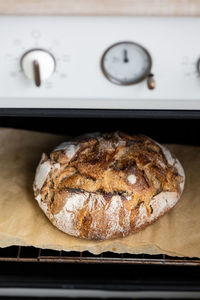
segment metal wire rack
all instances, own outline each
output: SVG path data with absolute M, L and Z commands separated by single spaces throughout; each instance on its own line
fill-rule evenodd
M 50 250 L 31 247 L 11 246 L 13 247 L 1 248 L 0 251 L 0 261 L 15 262 L 21 262 L 60 263 L 93 263 L 116 264 L 137 264 L 160 265 L 177 265 L 200 266 L 200 259 L 196 258 L 176 257 L 172 257 L 164 255 L 148 255 L 144 254 L 140 255 L 126 254 L 118 254 L 110 252 L 106 252 L 99 255 L 94 255 L 87 251 L 83 252 L 70 252 Z

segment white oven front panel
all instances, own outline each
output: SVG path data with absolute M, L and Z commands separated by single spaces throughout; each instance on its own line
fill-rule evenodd
M 0 108 L 85 108 L 120 109 L 165 109 L 200 110 L 200 74 L 197 66 L 200 55 L 200 40 L 199 36 L 200 18 L 193 18 L 181 17 L 177 18 L 169 17 L 86 17 L 30 16 L 26 17 L 14 16 L 0 16 Z M 155 89 L 148 89 L 146 79 L 139 83 L 132 85 L 124 86 L 113 83 L 106 78 L 101 70 L 100 61 L 105 50 L 112 45 L 124 41 L 130 41 L 141 45 L 148 51 L 152 59 L 152 67 L 151 71 L 154 75 L 155 81 Z M 46 51 L 51 55 L 44 57 L 36 53 L 36 59 L 41 65 L 41 86 L 36 86 L 34 82 L 35 77 L 31 79 L 32 64 L 26 66 L 26 77 L 20 63 L 22 57 L 28 50 L 41 49 Z M 46 74 L 50 77 L 45 78 Z

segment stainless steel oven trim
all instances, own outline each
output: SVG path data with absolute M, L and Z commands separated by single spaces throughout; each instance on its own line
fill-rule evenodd
M 200 292 L 184 291 L 116 291 L 112 291 L 89 289 L 65 289 L 31 288 L 0 288 L 0 296 L 13 297 L 43 297 L 67 297 L 94 298 L 92 297 L 99 298 L 114 298 L 114 299 L 118 298 L 123 299 L 121 298 L 132 299 L 162 299 L 160 298 L 170 299 L 174 298 L 179 299 L 200 299 Z

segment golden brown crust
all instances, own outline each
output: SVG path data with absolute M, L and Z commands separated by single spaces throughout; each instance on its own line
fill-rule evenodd
M 176 158 L 172 157 L 169 151 L 149 138 L 141 135 L 130 135 L 120 132 L 108 134 L 95 134 L 82 136 L 61 145 L 51 153 L 49 158 L 44 155 L 37 170 L 34 186 L 35 196 L 40 205 L 54 225 L 65 232 L 78 237 L 98 240 L 121 237 L 141 229 L 154 221 L 176 204 L 182 192 L 184 183 L 184 171 Z M 41 181 L 41 173 L 44 177 Z

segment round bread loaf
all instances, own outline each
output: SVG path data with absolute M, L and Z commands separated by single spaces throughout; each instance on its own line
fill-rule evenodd
M 51 152 L 50 156 L 43 154 L 36 172 L 34 187 L 35 198 L 46 215 L 55 226 L 69 235 L 94 240 L 102 240 L 126 236 L 139 230 L 150 224 L 163 215 L 175 205 L 180 197 L 183 190 L 185 178 L 183 169 L 180 163 L 167 149 L 146 136 L 140 135 L 130 135 L 120 132 L 105 134 L 96 133 L 81 136 L 63 143 Z

